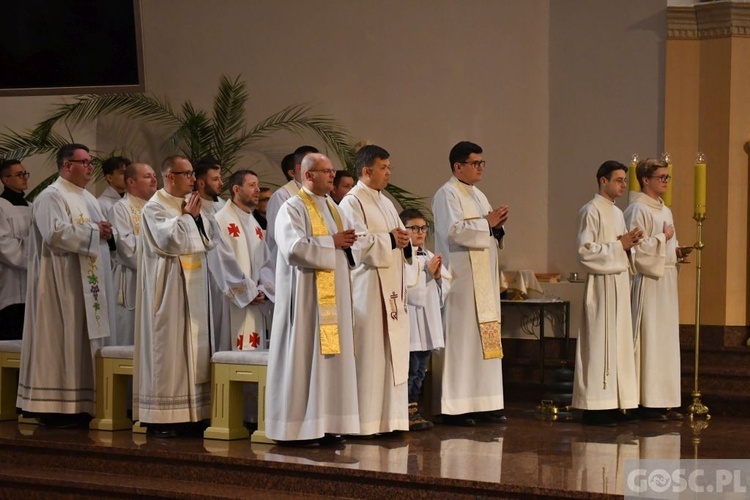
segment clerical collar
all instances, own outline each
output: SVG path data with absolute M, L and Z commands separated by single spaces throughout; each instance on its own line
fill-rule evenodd
M 473 184 L 470 184 L 460 179 L 454 175 L 454 176 L 456 179 L 457 180 L 463 184 L 469 187 L 473 187 Z
M 6 199 L 10 203 L 15 206 L 28 206 L 28 203 L 24 197 L 23 191 L 20 193 L 6 187 L 0 196 L 0 198 Z
M 325 200 L 327 197 L 327 195 L 318 195 L 314 193 L 306 187 L 302 185 L 301 190 L 303 190 L 311 196 L 317 198 Z
M 366 185 L 363 181 L 359 180 L 358 183 L 359 183 L 365 188 L 371 192 L 377 195 L 380 195 L 381 191 L 370 187 Z

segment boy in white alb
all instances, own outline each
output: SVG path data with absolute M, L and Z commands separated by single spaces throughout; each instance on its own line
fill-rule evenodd
M 407 291 L 407 304 L 410 327 L 410 350 L 408 384 L 409 420 L 409 431 L 427 430 L 433 427 L 433 423 L 423 418 L 419 412 L 418 403 L 426 370 L 432 350 L 445 348 L 442 324 L 441 310 L 445 296 L 448 292 L 450 285 L 450 277 L 448 272 L 442 265 L 442 254 L 435 255 L 424 248 L 424 242 L 429 228 L 423 215 L 418 209 L 406 209 L 400 213 L 400 217 L 410 235 L 411 244 L 416 251 L 417 256 L 412 265 L 406 267 Z

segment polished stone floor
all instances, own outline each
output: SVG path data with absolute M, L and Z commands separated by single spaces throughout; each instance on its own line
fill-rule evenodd
M 608 428 L 584 426 L 577 419 L 552 421 L 541 419 L 530 406 L 518 405 L 507 409 L 509 420 L 506 424 L 481 424 L 471 428 L 437 425 L 429 431 L 368 440 L 350 440 L 339 448 L 294 448 L 250 443 L 246 440 L 229 442 L 187 438 L 158 439 L 123 431 L 113 433 L 81 430 L 58 430 L 9 422 L 0 422 L 0 440 L 32 441 L 37 445 L 48 444 L 77 446 L 84 445 L 157 454 L 167 452 L 182 455 L 193 454 L 338 468 L 355 469 L 418 476 L 427 481 L 441 479 L 498 484 L 514 487 L 518 491 L 542 489 L 551 493 L 569 492 L 574 496 L 584 496 L 588 493 L 623 495 L 623 462 L 628 459 L 725 458 L 750 459 L 750 418 L 715 417 L 708 421 L 639 422 Z

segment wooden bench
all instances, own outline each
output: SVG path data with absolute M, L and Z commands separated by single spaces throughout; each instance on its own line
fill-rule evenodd
M 113 431 L 131 429 L 138 433 L 138 425 L 134 426 L 132 421 L 127 416 L 127 409 L 131 394 L 129 382 L 133 375 L 133 360 L 134 346 L 110 346 L 101 348 L 96 355 L 95 369 L 96 385 L 96 413 L 88 428 L 96 430 Z
M 20 366 L 21 350 L 22 340 L 6 340 L 0 342 L 0 421 L 9 420 L 15 420 L 19 417 L 16 412 L 16 404 Z
M 212 408 L 211 425 L 204 433 L 205 439 L 228 440 L 243 439 L 249 437 L 249 433 L 243 423 L 243 383 L 258 383 L 258 426 L 256 431 L 252 434 L 251 441 L 261 443 L 275 443 L 265 436 L 265 405 L 268 350 L 255 350 L 253 351 L 224 351 L 215 353 L 212 357 Z

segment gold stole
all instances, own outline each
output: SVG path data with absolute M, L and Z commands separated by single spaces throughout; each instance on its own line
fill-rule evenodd
M 333 355 L 341 353 L 337 316 L 335 285 L 335 274 L 333 270 L 315 270 L 318 305 L 318 317 L 320 337 L 320 347 L 322 355 Z M 325 236 L 329 235 L 327 224 L 315 201 L 305 190 L 301 189 L 298 194 L 304 204 L 311 222 L 313 236 Z M 343 223 L 336 209 L 330 205 L 331 201 L 325 200 L 339 232 L 343 231 Z
M 491 269 L 489 248 L 480 250 L 468 250 L 471 264 L 476 310 L 484 359 L 503 358 L 499 314 L 496 305 L 496 297 L 500 290 L 494 290 L 492 275 L 498 273 L 497 269 Z M 483 218 L 478 211 L 475 198 L 468 187 L 456 179 L 453 184 L 457 187 L 459 198 L 465 221 Z M 490 244 L 495 244 L 493 239 Z
M 86 314 L 86 322 L 89 339 L 95 339 L 106 338 L 110 336 L 110 327 L 107 301 L 105 293 L 105 285 L 103 272 L 112 272 L 108 269 L 100 270 L 101 254 L 100 243 L 98 238 L 94 241 L 89 241 L 89 247 L 98 255 L 92 256 L 78 254 Z M 75 225 L 91 225 L 88 208 L 82 190 L 68 181 L 60 177 L 50 186 L 60 192 L 67 206 L 71 219 Z M 92 230 L 91 237 L 100 233 Z

